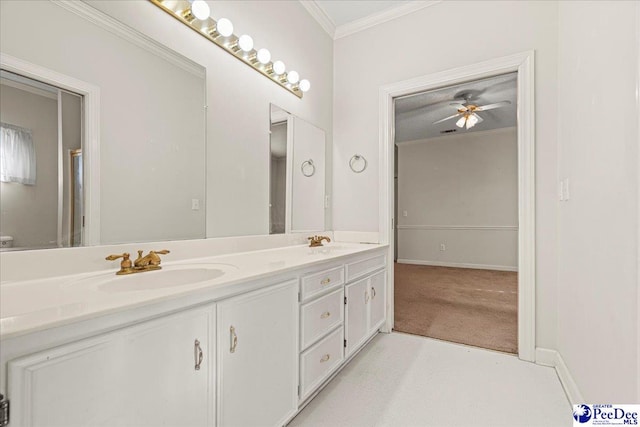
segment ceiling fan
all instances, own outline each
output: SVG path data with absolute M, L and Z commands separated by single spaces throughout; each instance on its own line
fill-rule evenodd
M 459 128 L 464 128 L 469 129 L 477 124 L 482 122 L 483 118 L 477 114 L 477 112 L 500 108 L 510 104 L 510 101 L 503 101 L 496 103 L 480 106 L 473 104 L 471 104 L 469 99 L 455 102 L 449 104 L 457 107 L 457 113 L 448 117 L 444 118 L 433 123 L 436 124 L 458 117 L 456 124 Z

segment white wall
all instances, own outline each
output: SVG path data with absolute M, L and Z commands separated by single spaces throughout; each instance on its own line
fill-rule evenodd
M 378 98 L 380 86 L 387 84 L 533 49 L 535 53 L 536 145 L 536 276 L 536 342 L 538 346 L 556 348 L 556 319 L 557 173 L 557 2 L 523 1 L 470 2 L 445 1 L 406 16 L 337 40 L 335 44 L 334 157 L 334 196 L 334 230 L 378 231 L 378 209 L 379 135 Z M 354 174 L 348 167 L 348 160 L 355 153 L 363 154 L 369 161 L 369 167 L 364 173 Z M 467 29 L 481 33 L 474 49 L 466 48 L 464 37 L 455 36 Z
M 486 131 L 455 134 L 398 144 L 398 262 L 432 265 L 462 266 L 517 271 L 518 200 L 517 187 L 517 136 L 515 127 Z M 443 252 L 440 247 L 441 243 L 446 246 Z
M 13 236 L 15 247 L 55 247 L 57 243 L 58 195 L 58 102 L 54 99 L 9 86 L 1 85 L 0 121 L 31 130 L 36 153 L 36 184 L 32 186 L 15 183 L 0 183 L 0 234 Z
M 560 178 L 568 178 L 570 183 L 570 200 L 559 203 L 558 292 L 558 349 L 586 402 L 610 402 L 625 403 L 640 402 L 638 360 L 638 315 L 638 139 L 638 81 L 640 2 L 561 2 L 559 8 L 559 104 Z
M 269 103 L 273 103 L 325 130 L 327 134 L 327 159 L 331 159 L 333 77 L 333 41 L 297 1 L 208 1 L 213 19 L 227 17 L 233 22 L 235 34 L 251 34 L 257 47 L 266 47 L 271 51 L 273 59 L 282 59 L 289 69 L 294 69 L 311 82 L 312 88 L 301 100 L 172 18 L 149 2 L 89 1 L 91 5 L 134 27 L 203 66 L 207 69 L 207 222 L 207 237 L 269 234 L 269 142 L 270 110 Z M 331 178 L 330 162 L 328 162 L 326 176 L 329 183 Z M 330 229 L 331 217 L 327 215 L 325 228 Z

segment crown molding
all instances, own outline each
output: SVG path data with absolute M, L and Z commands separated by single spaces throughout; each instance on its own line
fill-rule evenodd
M 444 0 L 423 0 L 419 1 L 414 1 L 404 4 L 398 6 L 336 27 L 335 32 L 333 35 L 334 40 L 347 36 L 366 29 L 392 20 L 428 7 L 441 3 Z
M 307 11 L 320 25 L 329 36 L 333 39 L 335 38 L 336 26 L 333 21 L 317 3 L 315 0 L 299 0 L 300 3 Z
M 134 44 L 141 48 L 146 50 L 199 77 L 205 78 L 205 71 L 203 67 L 160 43 L 137 30 L 132 28 L 103 12 L 98 10 L 82 1 L 62 0 L 51 0 L 51 2 L 69 11 Z

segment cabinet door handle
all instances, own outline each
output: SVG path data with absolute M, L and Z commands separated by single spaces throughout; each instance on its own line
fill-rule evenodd
M 328 318 L 328 317 L 332 314 L 328 311 L 324 312 L 320 317 L 322 319 Z
M 376 296 L 376 292 L 374 287 L 371 287 L 372 294 L 371 299 L 373 300 Z
M 235 352 L 237 345 L 238 338 L 237 337 L 234 326 L 231 326 L 230 329 L 230 334 L 231 342 L 230 349 L 230 353 L 235 353 Z
M 330 354 L 326 354 L 320 359 L 320 363 L 322 363 L 327 362 L 330 358 Z
M 203 360 L 203 352 L 198 339 L 196 339 L 194 345 L 195 370 L 200 370 L 200 367 Z
M 327 278 L 323 279 L 320 283 L 322 285 L 326 285 L 330 283 L 331 282 L 331 278 Z
M 365 303 L 366 305 L 369 301 L 369 294 L 368 290 L 365 290 L 365 296 L 364 294 L 365 299 Z

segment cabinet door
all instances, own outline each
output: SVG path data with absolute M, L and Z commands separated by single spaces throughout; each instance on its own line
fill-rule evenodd
M 375 333 L 381 326 L 384 323 L 386 311 L 386 270 L 384 270 L 371 276 L 369 280 L 370 304 L 369 331 L 369 335 Z
M 9 396 L 11 400 L 11 426 L 112 426 L 116 425 L 145 426 L 207 426 L 213 422 L 213 352 L 208 343 L 214 343 L 214 308 L 212 306 L 167 317 L 14 360 L 9 363 Z M 203 359 L 197 371 L 196 364 L 199 353 L 194 341 L 199 341 Z
M 368 323 L 368 308 L 370 296 L 368 286 L 368 279 L 364 279 L 346 286 L 345 291 L 347 302 L 345 307 L 346 313 L 345 333 L 346 345 L 346 358 L 366 339 L 369 330 Z
M 236 297 L 218 303 L 218 426 L 281 426 L 297 409 L 298 362 L 298 282 L 295 280 Z

